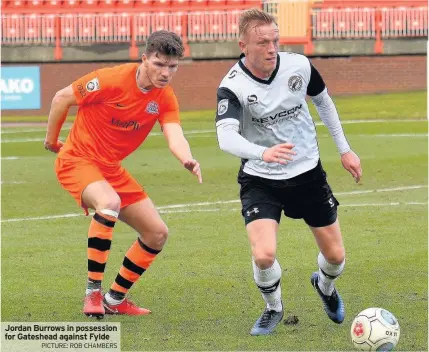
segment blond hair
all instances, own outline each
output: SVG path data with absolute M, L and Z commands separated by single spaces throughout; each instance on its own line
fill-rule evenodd
M 274 23 L 277 24 L 275 17 L 257 8 L 252 8 L 245 11 L 241 13 L 239 20 L 239 34 L 240 38 L 247 34 L 250 28 L 251 22 L 257 22 L 257 25 L 270 24 Z

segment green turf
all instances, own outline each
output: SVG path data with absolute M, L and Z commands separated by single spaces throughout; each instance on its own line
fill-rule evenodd
M 338 351 L 351 350 L 350 327 L 354 315 L 365 308 L 379 306 L 389 310 L 400 320 L 401 336 L 398 351 L 428 351 L 428 307 L 427 170 L 427 121 L 402 122 L 345 124 L 344 128 L 351 144 L 362 159 L 364 178 L 356 185 L 341 165 L 332 140 L 323 126 L 318 126 L 321 157 L 332 187 L 340 202 L 339 214 L 347 252 L 347 263 L 345 273 L 338 281 L 338 288 L 345 301 L 347 313 L 344 324 L 339 326 L 330 322 L 323 311 L 318 297 L 310 286 L 309 277 L 316 268 L 317 248 L 309 231 L 303 222 L 283 218 L 278 239 L 278 257 L 283 270 L 282 285 L 286 316 L 297 315 L 299 323 L 293 326 L 280 325 L 272 336 L 255 338 L 247 334 L 264 307 L 253 281 L 249 249 L 238 203 L 183 207 L 184 212 L 161 214 L 170 229 L 170 237 L 164 251 L 130 293 L 134 301 L 152 309 L 154 314 L 144 317 L 107 317 L 105 321 L 122 322 L 122 350 L 235 350 Z M 89 218 L 80 217 L 2 223 L 2 321 L 88 321 L 81 313 L 86 277 L 86 236 Z M 187 135 L 195 156 L 201 163 L 205 182 L 201 185 L 177 163 L 168 151 L 162 136 L 151 136 L 137 152 L 125 160 L 124 164 L 145 187 L 157 206 L 238 199 L 236 175 L 240 160 L 219 151 L 214 132 Z M 3 134 L 2 157 L 18 156 L 17 160 L 2 160 L 2 219 L 33 217 L 80 212 L 73 200 L 58 184 L 53 169 L 54 156 L 44 150 L 40 141 L 24 142 L 27 138 L 42 139 L 45 132 L 41 131 Z M 118 224 L 106 273 L 105 289 L 113 281 L 127 249 L 137 236 L 124 224 Z M 213 129 L 212 116 L 206 115 L 201 122 L 197 114 L 184 120 L 184 130 Z M 350 194 L 343 193 L 412 186 L 416 189 Z M 374 117 L 371 104 L 362 119 Z
M 345 96 L 333 97 L 336 105 L 342 119 L 374 119 L 378 118 L 385 119 L 416 119 L 427 118 L 427 91 L 415 91 L 413 92 L 407 92 L 380 94 L 375 95 Z M 211 119 L 215 113 L 212 109 L 207 111 L 194 111 L 182 112 L 181 116 L 182 120 L 198 124 L 203 120 Z M 24 122 L 47 121 L 47 116 L 8 116 L 6 115 L 1 117 L 1 121 L 6 122 L 13 122 L 20 121 Z M 313 105 L 309 103 L 311 113 L 316 117 L 316 111 Z M 67 121 L 73 121 L 74 116 L 69 116 Z M 187 127 L 194 127 L 191 124 Z

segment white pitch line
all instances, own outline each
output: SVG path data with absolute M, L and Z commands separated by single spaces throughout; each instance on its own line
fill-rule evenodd
M 36 142 L 40 142 L 44 141 L 44 138 L 17 138 L 15 139 L 3 139 L 2 138 L 1 143 L 19 143 Z
M 26 181 L 1 181 L 1 184 L 21 184 L 26 183 Z
M 18 129 L 9 130 L 5 130 L 4 127 L 1 131 L 1 135 L 6 134 L 12 134 L 25 133 L 42 132 L 46 132 L 46 127 L 42 128 L 35 129 L 37 128 L 30 129 L 16 130 Z M 71 128 L 69 127 L 63 127 L 61 130 L 63 131 L 68 130 Z
M 340 205 L 340 207 L 344 206 L 349 207 L 353 207 L 372 206 L 391 206 L 410 205 L 428 205 L 428 203 L 426 202 L 402 202 L 404 203 L 396 202 L 391 202 L 389 203 L 364 203 L 348 204 Z
M 384 138 L 397 137 L 401 138 L 408 137 L 428 137 L 428 133 L 409 133 L 399 134 L 392 134 L 350 134 L 350 137 L 386 137 Z M 14 139 L 2 139 L 0 143 L 18 143 L 39 142 L 43 142 L 45 138 L 16 138 Z M 202 134 L 215 133 L 215 130 L 205 130 L 197 131 L 199 130 L 192 131 L 192 130 L 184 133 L 185 136 L 192 136 Z M 319 133 L 318 136 L 320 138 L 326 138 L 331 136 L 329 134 Z M 155 132 L 148 135 L 154 137 L 164 135 L 161 133 Z M 201 136 L 207 138 L 213 136 Z M 61 137 L 61 139 L 65 139 L 67 137 Z
M 342 204 L 341 203 L 340 208 L 345 207 L 363 207 L 372 206 L 376 207 L 387 206 L 391 206 L 412 205 L 428 205 L 428 202 L 390 202 L 388 203 L 362 203 L 346 204 Z M 243 209 L 239 208 L 233 208 L 231 209 L 219 209 L 221 210 L 236 211 L 240 211 Z
M 367 120 L 344 120 L 340 122 L 343 124 L 376 123 L 391 123 L 396 122 L 400 123 L 419 122 L 428 122 L 428 119 L 369 119 Z M 1 134 L 29 133 L 32 132 L 46 132 L 46 126 L 38 128 L 23 129 L 19 129 L 19 127 L 2 127 Z M 61 130 L 69 130 L 72 126 L 64 126 Z M 318 121 L 314 123 L 317 125 L 325 125 L 321 122 Z M 182 120 L 186 122 L 186 119 Z M 209 131 L 214 131 L 213 129 Z
M 1 221 L 2 223 L 9 222 L 36 221 L 39 220 L 47 220 L 63 218 L 79 217 L 84 215 L 81 213 L 69 213 L 71 214 L 66 214 L 49 216 L 22 218 L 6 219 Z M 377 207 L 386 206 L 417 205 L 428 205 L 428 202 L 405 202 L 401 203 L 397 202 L 391 202 L 389 203 L 365 203 L 345 204 L 341 204 L 340 207 L 364 207 L 373 206 Z M 190 213 L 205 212 L 228 211 L 241 211 L 241 208 L 224 209 L 216 208 L 208 208 L 206 209 L 189 209 L 167 210 L 160 210 L 159 212 L 162 214 Z M 91 212 L 90 215 L 94 215 Z
M 415 189 L 427 188 L 429 185 L 415 185 L 409 186 L 400 187 L 369 190 L 352 191 L 346 192 L 334 192 L 335 195 L 348 195 L 365 194 L 369 193 L 388 192 L 401 191 Z M 187 207 L 197 206 L 214 205 L 222 204 L 239 203 L 241 200 L 228 200 L 226 201 L 203 202 L 193 203 L 188 203 L 178 204 L 163 206 L 158 207 L 158 209 L 169 209 Z
M 335 195 L 347 195 L 364 194 L 371 193 L 386 192 L 390 192 L 408 190 L 417 189 L 428 188 L 428 185 L 415 185 L 411 186 L 407 186 L 401 187 L 389 188 L 370 190 L 353 191 L 345 192 L 335 192 Z
M 16 156 L 10 156 L 8 157 L 1 157 L 1 160 L 16 160 L 20 158 Z
M 222 210 L 215 208 L 214 210 L 202 209 L 198 209 L 194 210 L 190 209 L 180 209 L 181 208 L 185 208 L 197 206 L 224 204 L 239 203 L 241 200 L 229 200 L 225 201 L 203 202 L 178 204 L 156 207 L 162 213 L 174 213 L 199 212 L 213 211 Z M 337 195 L 350 195 L 372 193 L 383 192 L 400 191 L 412 189 L 428 188 L 428 185 L 416 185 L 410 186 L 370 190 L 360 191 L 344 192 L 334 193 Z M 37 220 L 46 220 L 62 218 L 77 217 L 82 215 L 82 213 L 72 213 L 70 214 L 64 214 L 25 218 L 14 218 L 1 220 L 1 222 L 15 222 Z M 374 204 L 374 206 L 381 205 L 399 205 L 403 204 L 410 205 L 424 205 L 428 203 L 412 202 L 406 203 L 361 203 L 349 205 L 340 205 L 343 206 L 362 206 Z M 168 210 L 171 209 L 178 209 L 180 210 Z
M 393 123 L 397 122 L 401 123 L 418 122 L 428 122 L 424 119 L 401 119 L 397 120 L 393 119 L 391 120 L 387 119 L 379 120 L 347 120 L 340 122 L 343 124 L 356 124 L 379 123 Z M 42 138 L 19 138 L 15 139 L 2 139 L 1 143 L 11 143 L 34 142 L 41 142 L 45 140 Z M 5 131 L 2 128 L 1 134 L 21 133 L 34 132 L 43 132 L 47 129 L 31 129 L 16 131 Z M 215 131 L 213 128 L 208 130 L 194 130 L 184 131 L 185 135 L 201 134 L 206 133 L 214 133 Z M 390 136 L 399 137 L 426 136 L 428 134 L 393 134 Z M 151 136 L 160 136 L 164 134 L 160 132 L 153 132 L 148 135 Z M 325 124 L 322 122 L 315 122 L 315 125 L 319 126 L 323 126 Z M 387 134 L 382 134 L 377 136 L 382 136 L 387 137 L 391 135 Z M 71 128 L 70 127 L 61 129 L 65 131 Z
M 354 134 L 349 136 L 352 137 L 395 137 L 426 137 L 429 135 L 426 133 L 403 133 L 401 134 L 396 133 L 392 134 Z

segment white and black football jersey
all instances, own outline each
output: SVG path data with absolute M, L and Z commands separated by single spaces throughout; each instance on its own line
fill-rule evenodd
M 239 61 L 234 65 L 223 79 L 217 91 L 217 98 L 218 104 L 216 118 L 217 127 L 227 119 L 235 119 L 239 121 L 239 133 L 250 142 L 261 146 L 268 147 L 283 143 L 294 143 L 296 155 L 293 160 L 284 165 L 277 163 L 267 163 L 261 160 L 251 159 L 243 159 L 243 171 L 248 174 L 271 179 L 289 179 L 316 167 L 319 159 L 319 152 L 315 126 L 306 102 L 306 96 L 316 96 L 325 90 L 325 84 L 319 73 L 305 56 L 299 54 L 284 52 L 279 52 L 277 59 L 277 66 L 269 78 L 265 80 L 255 77 L 246 67 L 244 63 L 245 57 L 241 56 Z

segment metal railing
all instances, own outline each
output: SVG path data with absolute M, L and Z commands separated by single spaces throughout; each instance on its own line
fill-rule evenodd
M 92 43 L 130 43 L 130 56 L 135 59 L 138 54 L 137 43 L 145 42 L 149 34 L 155 30 L 166 29 L 175 32 L 182 37 L 189 55 L 188 42 L 233 41 L 238 39 L 238 23 L 241 10 L 214 10 L 216 11 L 115 12 L 24 14 L 2 13 L 2 45 L 56 45 L 55 58 L 60 59 L 62 55 L 62 46 Z M 311 54 L 313 41 L 323 39 L 361 38 L 375 40 L 375 53 L 381 53 L 383 48 L 382 43 L 384 38 L 411 38 L 428 36 L 428 6 L 417 6 L 420 2 L 416 2 L 415 6 L 371 7 L 350 6 L 351 2 L 332 0 L 307 6 L 311 3 L 306 0 L 278 0 L 265 2 L 265 10 L 273 14 L 278 20 L 282 43 L 297 43 L 304 44 L 306 53 Z M 355 5 L 372 3 L 365 0 L 356 0 Z M 338 5 L 329 7 L 329 3 Z M 412 5 L 411 0 L 406 3 Z

